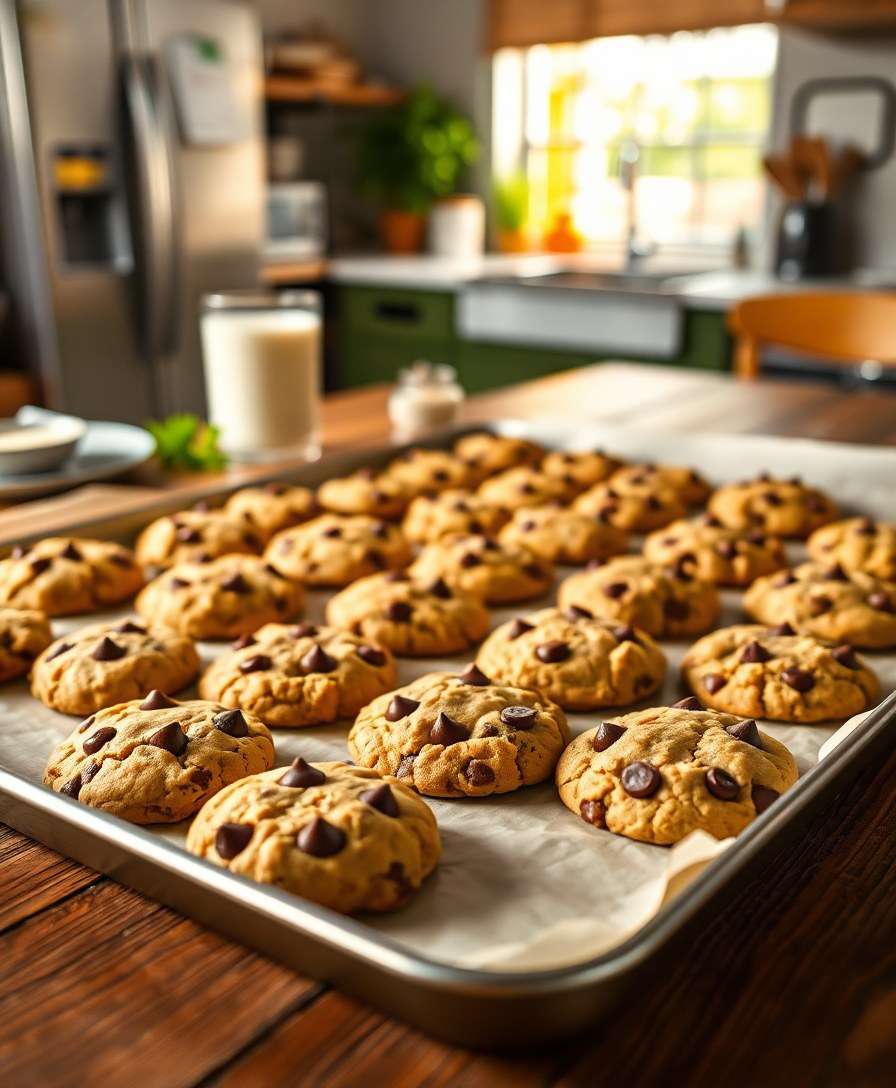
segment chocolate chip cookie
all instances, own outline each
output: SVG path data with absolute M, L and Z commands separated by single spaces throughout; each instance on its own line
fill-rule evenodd
M 645 557 L 658 565 L 689 570 L 699 579 L 725 586 L 747 586 L 759 577 L 787 566 L 787 555 L 781 540 L 757 529 L 727 529 L 714 514 L 704 514 L 692 519 L 679 520 L 647 537 L 643 549 Z
M 482 500 L 479 496 L 463 490 L 451 489 L 434 496 L 420 496 L 412 501 L 402 524 L 402 531 L 409 540 L 421 544 L 429 543 L 453 534 L 480 533 L 492 536 L 508 521 L 508 512 Z
M 839 511 L 833 501 L 822 491 L 804 484 L 799 477 L 780 479 L 764 473 L 756 479 L 725 485 L 712 494 L 708 504 L 709 512 L 718 517 L 724 525 L 736 529 L 759 529 L 779 537 L 804 539 L 818 528 L 836 519 Z
M 231 651 L 218 657 L 204 673 L 199 684 L 200 695 L 228 706 L 247 710 L 271 726 L 309 726 L 352 717 L 371 700 L 394 687 L 397 680 L 397 671 L 393 655 L 385 648 L 369 643 L 352 633 L 306 623 L 295 625 L 270 624 L 239 640 Z
M 896 524 L 876 521 L 869 518 L 860 517 L 838 521 L 815 531 L 808 540 L 809 555 L 818 562 L 829 565 L 837 564 L 847 572 L 860 571 L 885 581 L 896 582 Z
M 335 513 L 352 515 L 361 514 L 379 519 L 399 519 L 406 509 L 411 497 L 411 490 L 398 478 L 387 473 L 377 474 L 365 467 L 346 477 L 335 478 L 322 483 L 318 490 L 318 501 L 323 508 Z
M 670 846 L 697 829 L 722 839 L 737 835 L 798 779 L 797 765 L 790 751 L 774 738 L 759 731 L 755 723 L 717 712 L 665 707 L 633 712 L 603 723 L 577 737 L 562 754 L 555 776 L 562 802 L 589 824 L 641 842 Z
M 426 803 L 412 790 L 393 779 L 383 779 L 369 770 L 335 762 L 310 764 L 300 757 L 290 766 L 243 779 L 218 793 L 202 810 L 187 832 L 187 850 L 244 877 L 280 888 L 341 913 L 393 911 L 406 903 L 436 866 L 442 849 L 436 819 Z
M 561 607 L 576 607 L 600 618 L 633 625 L 656 637 L 675 638 L 704 632 L 714 626 L 720 611 L 720 599 L 714 584 L 694 578 L 690 563 L 668 568 L 659 566 L 640 556 L 621 556 L 574 574 L 561 583 L 558 594 Z
M 640 482 L 629 477 L 619 478 L 618 472 L 609 480 L 594 486 L 579 496 L 572 505 L 574 510 L 593 516 L 600 516 L 615 527 L 628 532 L 647 532 L 664 526 L 684 516 L 686 505 L 678 494 L 651 479 Z
M 552 565 L 521 544 L 500 544 L 490 537 L 474 534 L 445 537 L 426 546 L 410 568 L 410 573 L 422 583 L 433 585 L 441 579 L 462 594 L 474 594 L 490 604 L 507 603 L 533 599 L 544 595 L 554 584 L 554 570 Z
M 472 482 L 472 476 L 468 466 L 453 453 L 445 450 L 416 447 L 407 450 L 389 464 L 385 474 L 398 482 L 404 487 L 410 498 L 421 494 L 434 493 L 451 488 L 464 488 Z
M 422 657 L 462 652 L 483 638 L 490 626 L 489 614 L 483 602 L 477 597 L 456 592 L 441 579 L 431 584 L 425 584 L 400 572 L 391 572 L 360 579 L 330 599 L 326 610 L 328 623 L 354 632 L 368 641 L 387 647 L 400 656 Z
M 289 620 L 300 614 L 304 604 L 304 591 L 300 584 L 285 577 L 262 558 L 254 556 L 230 555 L 205 563 L 185 563 L 163 573 L 146 586 L 137 599 L 136 608 L 147 621 L 198 639 L 231 639 L 254 632 L 265 623 Z
M 348 748 L 355 762 L 383 774 L 393 774 L 425 795 L 438 797 L 481 796 L 507 792 L 548 779 L 569 737 L 564 711 L 532 690 L 494 683 L 473 664 L 460 674 L 432 673 L 375 700 L 360 713 L 348 737 Z
M 738 625 L 720 629 L 696 642 L 687 652 L 682 665 L 683 676 L 691 689 L 702 702 L 717 709 L 740 715 L 792 722 L 805 723 L 848 717 L 865 709 L 878 698 L 879 686 L 875 674 L 850 646 L 826 644 L 808 635 L 796 634 L 786 626 Z
M 524 507 L 540 505 L 553 501 L 567 502 L 581 490 L 573 476 L 548 475 L 536 467 L 520 467 L 508 470 L 487 480 L 479 487 L 477 494 L 484 503 L 510 511 Z
M 515 467 L 538 464 L 544 455 L 544 449 L 537 443 L 521 438 L 482 432 L 464 436 L 455 443 L 454 452 L 467 467 L 471 484 L 477 484 L 489 477 Z
M 624 493 L 631 488 L 651 488 L 661 492 L 669 491 L 676 495 L 687 506 L 702 505 L 710 495 L 711 489 L 709 485 L 699 472 L 692 468 L 684 466 L 650 463 L 639 463 L 625 466 L 614 473 L 611 479 L 614 486 Z
M 126 620 L 113 624 L 95 624 L 70 632 L 50 645 L 35 662 L 31 677 L 31 693 L 47 706 L 68 714 L 87 715 L 114 704 L 138 699 L 154 688 L 173 695 L 191 682 L 199 673 L 200 660 L 192 641 L 186 636 L 162 629 L 152 630 L 132 620 Z
M 133 597 L 144 583 L 143 574 L 131 551 L 113 542 L 65 537 L 54 537 L 42 540 L 32 546 L 15 548 L 10 557 L 0 561 L 0 604 L 23 609 L 35 609 L 49 616 L 65 616 L 99 611 Z
M 261 543 L 266 543 L 279 531 L 299 524 L 311 518 L 317 509 L 314 493 L 307 488 L 274 481 L 262 486 L 242 488 L 231 495 L 224 508 L 226 515 L 234 521 L 248 526 Z
M 666 659 L 650 635 L 633 627 L 596 619 L 576 609 L 563 610 L 550 608 L 517 618 L 498 627 L 484 642 L 477 657 L 477 664 L 484 673 L 499 682 L 536 690 L 568 710 L 588 710 L 606 706 L 623 706 L 645 698 L 659 687 L 665 675 Z
M 270 543 L 265 554 L 266 560 L 289 578 L 312 586 L 342 587 L 373 572 L 403 568 L 411 560 L 411 548 L 408 541 L 394 524 L 364 515 L 341 515 L 328 513 L 298 527 L 278 534 Z
M 52 641 L 51 627 L 45 614 L 37 610 L 0 607 L 0 683 L 4 682 L 27 673 L 38 656 Z
M 143 698 L 103 709 L 83 722 L 50 755 L 43 782 L 57 792 L 137 824 L 174 823 L 194 815 L 211 796 L 237 779 L 269 769 L 274 763 L 274 747 L 269 729 L 250 715 L 201 700 L 178 702 L 155 690 Z
M 262 550 L 263 540 L 258 530 L 243 519 L 236 519 L 221 510 L 192 509 L 156 519 L 141 532 L 136 541 L 136 555 L 139 563 L 151 570 L 162 570 L 180 563 L 201 561 L 229 554 L 257 554 Z
M 523 545 L 546 561 L 572 565 L 583 565 L 594 559 L 605 559 L 627 552 L 629 536 L 623 531 L 610 524 L 603 517 L 586 514 L 553 503 L 543 506 L 523 508 L 515 512 L 510 522 L 498 535 L 499 542 L 505 546 Z
M 600 450 L 570 452 L 562 451 L 553 451 L 544 458 L 541 467 L 546 474 L 563 478 L 572 477 L 579 491 L 583 491 L 608 478 L 621 467 L 623 461 Z
M 787 623 L 800 632 L 832 641 L 869 649 L 885 649 L 896 646 L 896 586 L 862 572 L 847 573 L 838 565 L 828 566 L 808 561 L 792 571 L 784 571 L 757 579 L 745 594 L 743 601 L 746 612 L 761 623 Z

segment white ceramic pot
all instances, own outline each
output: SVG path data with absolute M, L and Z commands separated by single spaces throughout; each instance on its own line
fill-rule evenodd
M 428 250 L 434 255 L 458 258 L 476 257 L 483 252 L 485 237 L 485 209 L 483 201 L 474 194 L 458 194 L 438 200 L 430 210 L 428 222 Z

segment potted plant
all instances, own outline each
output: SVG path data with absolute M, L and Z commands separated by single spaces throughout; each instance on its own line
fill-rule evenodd
M 378 116 L 365 127 L 360 144 L 359 167 L 362 190 L 380 207 L 379 225 L 386 248 L 393 253 L 418 252 L 422 246 L 427 212 L 434 201 L 456 192 L 464 171 L 477 157 L 479 146 L 470 121 L 437 95 L 429 86 L 422 85 L 411 92 L 402 103 Z

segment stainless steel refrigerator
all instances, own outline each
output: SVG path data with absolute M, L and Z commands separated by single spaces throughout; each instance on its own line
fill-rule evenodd
M 0 0 L 0 234 L 14 348 L 39 378 L 49 406 L 89 417 L 136 421 L 177 411 L 205 410 L 198 328 L 198 301 L 206 291 L 257 285 L 264 226 L 264 188 L 261 33 L 251 4 L 225 0 Z

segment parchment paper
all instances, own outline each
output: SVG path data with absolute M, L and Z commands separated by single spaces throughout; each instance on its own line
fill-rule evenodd
M 544 969 L 583 962 L 616 945 L 640 928 L 735 840 L 720 842 L 699 832 L 671 849 L 642 844 L 588 826 L 561 804 L 551 782 L 500 797 L 444 801 L 430 799 L 442 833 L 445 853 L 435 874 L 406 908 L 389 916 L 364 916 L 365 923 L 415 952 L 448 964 L 507 970 Z M 563 425 L 546 423 L 529 427 L 526 432 L 556 447 L 585 448 L 600 445 L 627 457 L 696 465 L 716 484 L 767 470 L 787 475 L 799 474 L 832 492 L 848 512 L 859 511 L 880 518 L 896 518 L 892 482 L 896 476 L 896 454 L 893 450 L 766 438 L 648 434 L 604 425 L 570 430 Z M 39 782 L 49 750 L 73 728 L 74 720 L 49 710 L 29 696 L 24 680 L 0 688 L 0 765 Z M 348 758 L 345 742 L 349 722 L 334 726 L 274 731 L 278 763 L 286 766 L 298 753 L 311 760 Z M 820 749 L 842 723 L 836 722 L 805 726 L 760 723 L 793 751 L 803 775 L 818 761 Z M 669 667 L 663 692 L 638 706 L 669 704 L 686 693 L 678 680 L 679 663 L 689 643 L 664 642 Z M 432 670 L 460 670 L 473 653 L 453 659 L 400 661 L 400 684 Z M 885 694 L 896 688 L 896 653 L 866 655 L 877 670 Z M 574 735 L 624 710 L 611 708 L 569 718 Z M 725 591 L 722 624 L 743 622 L 738 591 Z M 494 624 L 550 603 L 549 598 L 493 612 Z M 321 620 L 326 594 L 309 594 L 309 618 Z M 186 824 L 154 831 L 182 845 Z M 99 617 L 54 622 L 56 636 Z M 201 645 L 204 662 L 223 651 L 221 646 Z M 793 560 L 804 558 L 803 547 L 792 547 Z

